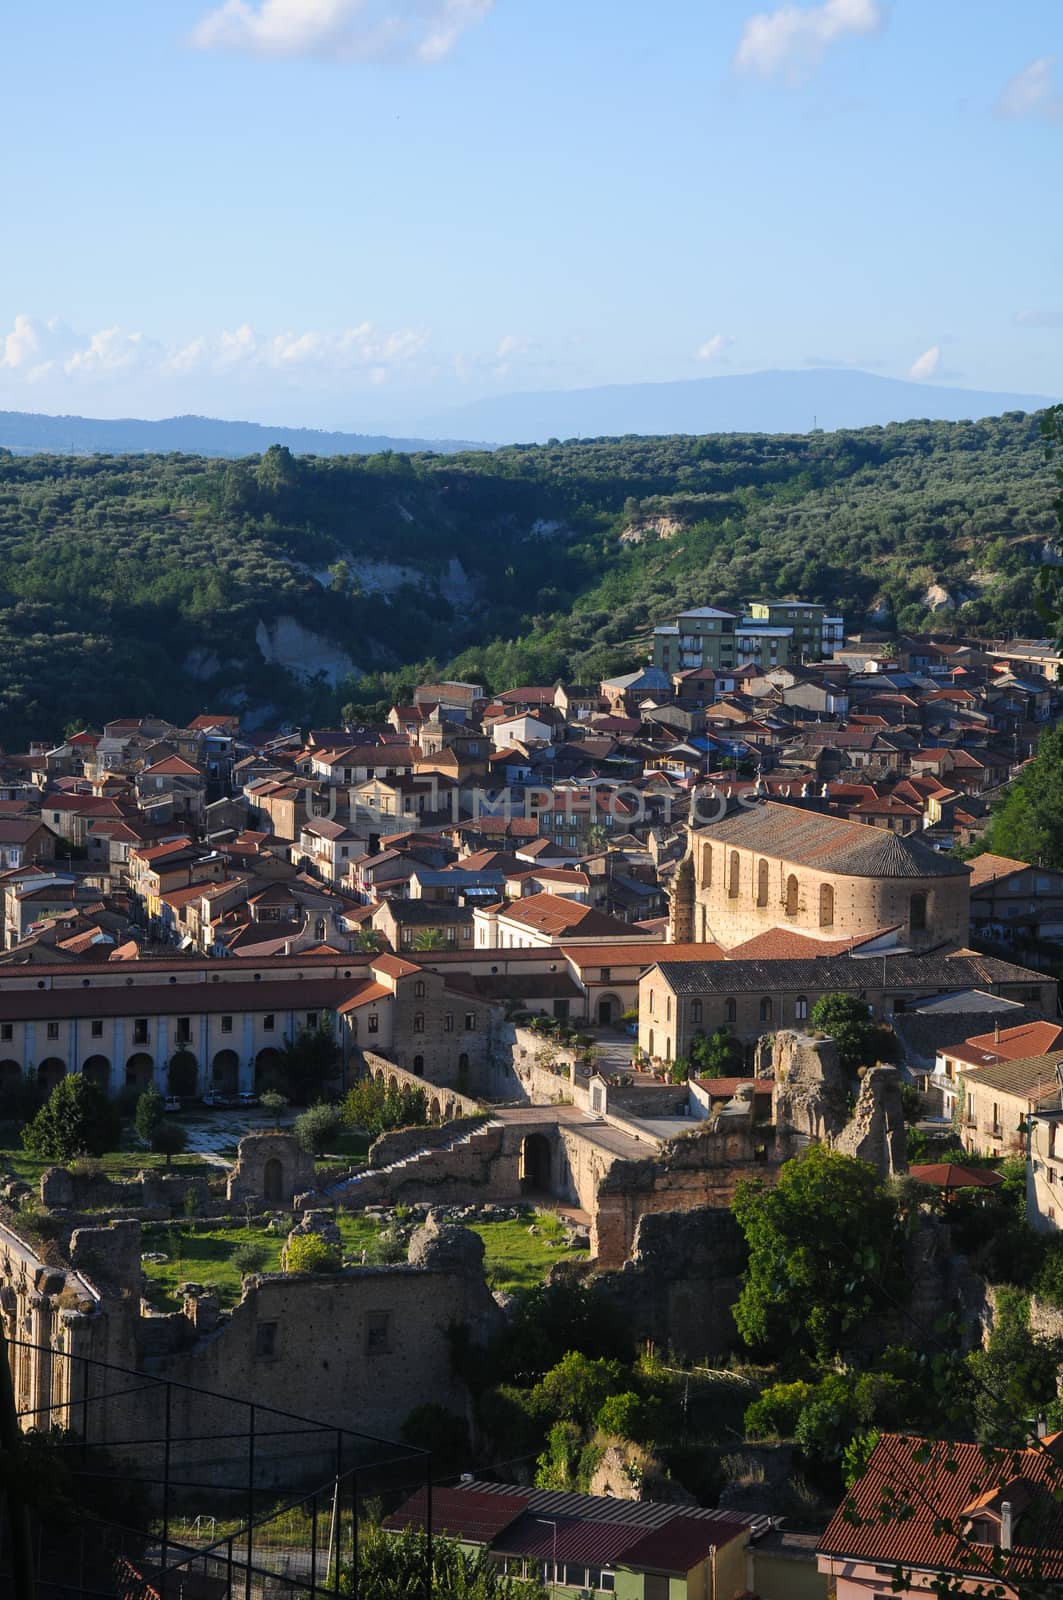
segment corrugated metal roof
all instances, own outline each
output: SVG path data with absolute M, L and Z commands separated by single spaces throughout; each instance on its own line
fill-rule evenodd
M 507 1485 L 504 1493 L 488 1493 L 464 1488 L 433 1487 L 431 1499 L 431 1521 L 433 1531 L 471 1543 L 490 1544 L 513 1522 L 525 1512 L 532 1491 Z M 421 1488 L 392 1515 L 384 1519 L 383 1526 L 390 1531 L 427 1527 L 428 1499 L 426 1490 Z

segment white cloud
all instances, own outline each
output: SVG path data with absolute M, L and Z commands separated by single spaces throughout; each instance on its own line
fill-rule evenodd
M 1014 323 L 1020 326 L 1042 329 L 1055 328 L 1063 326 L 1063 311 L 1044 309 L 1031 308 L 1016 313 L 1013 319 Z
M 1057 87 L 1055 79 L 1056 56 L 1047 56 L 1034 60 L 1009 80 L 998 98 L 995 109 L 999 116 L 1009 119 L 1033 118 L 1054 123 L 1063 123 L 1063 90 Z
M 939 344 L 930 347 L 918 357 L 909 370 L 909 378 L 918 381 L 924 381 L 930 379 L 938 372 L 941 362 L 942 353 Z
M 718 361 L 735 342 L 734 338 L 718 332 L 701 344 L 696 351 L 696 358 L 701 361 Z
M 19 313 L 7 335 L 0 333 L 0 368 L 31 384 L 46 378 L 85 382 L 123 376 L 135 372 L 175 377 L 250 375 L 264 372 L 314 374 L 373 372 L 373 382 L 383 381 L 379 375 L 412 363 L 428 346 L 430 335 L 425 329 L 377 329 L 370 321 L 338 331 L 288 331 L 263 337 L 247 324 L 215 334 L 200 334 L 184 344 L 169 348 L 143 333 L 114 326 L 81 335 L 57 319 L 45 322 Z
M 849 36 L 872 36 L 885 25 L 886 11 L 880 0 L 822 0 L 819 4 L 803 6 L 787 2 L 774 11 L 757 13 L 746 22 L 733 62 L 736 71 L 766 78 L 781 77 L 792 82 L 801 80 L 816 68 L 830 45 Z
M 263 57 L 286 58 L 312 57 L 356 61 L 411 60 L 429 63 L 444 59 L 467 29 L 484 20 L 494 8 L 495 0 L 227 0 L 206 14 L 192 31 L 191 44 L 203 50 L 229 50 Z

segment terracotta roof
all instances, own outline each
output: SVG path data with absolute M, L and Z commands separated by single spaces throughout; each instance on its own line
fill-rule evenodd
M 729 960 L 770 960 L 837 955 L 862 946 L 892 930 L 887 928 L 877 929 L 863 936 L 840 939 L 823 939 L 785 927 L 774 927 L 732 948 L 726 953 Z
M 1060 1091 L 1056 1070 L 1063 1064 L 1063 1050 L 1055 1050 L 1044 1054 L 1013 1060 L 999 1061 L 965 1071 L 963 1077 L 970 1088 L 986 1087 L 1002 1093 L 1043 1104 L 1047 1101 L 1060 1105 Z
M 1063 1578 L 1063 1509 L 1051 1493 L 1059 1481 L 1060 1435 L 1051 1436 L 1035 1448 L 1001 1450 L 995 1462 L 978 1443 L 930 1443 L 930 1459 L 923 1459 L 927 1440 L 883 1433 L 864 1472 L 828 1525 L 818 1546 L 818 1555 L 840 1562 L 862 1561 L 880 1568 L 900 1565 L 925 1572 L 977 1576 L 989 1584 L 1035 1575 L 1040 1580 L 1057 1581 Z M 1015 1510 L 1013 1545 L 999 1573 L 990 1565 L 994 1546 L 957 1536 L 965 1521 L 974 1511 L 997 1512 L 1002 1498 L 1007 1498 Z M 884 1519 L 883 1506 L 894 1505 L 894 1515 Z M 889 1580 L 880 1576 L 876 1588 Z
M 598 966 L 637 966 L 643 969 L 663 959 L 707 961 L 724 960 L 724 952 L 715 943 L 666 944 L 662 942 L 647 941 L 643 943 L 604 944 L 589 946 L 562 946 L 563 952 L 577 970 Z M 637 924 L 630 924 L 633 929 L 642 927 Z
M 516 922 L 536 931 L 562 938 L 566 935 L 582 937 L 617 935 L 627 931 L 629 925 L 579 902 L 545 892 L 525 897 L 508 905 L 500 914 L 510 921 Z
M 995 881 L 997 878 L 1028 870 L 1030 864 L 1016 859 L 985 852 L 972 859 L 969 864 L 971 869 L 970 886 L 972 890 L 985 884 Z
M 1048 1020 L 1027 1022 L 1013 1027 L 969 1037 L 956 1049 L 948 1048 L 942 1053 L 968 1062 L 973 1066 L 983 1066 L 1006 1060 L 1019 1060 L 1046 1054 L 1063 1045 L 1063 1025 Z
M 698 837 L 762 852 L 790 862 L 846 876 L 917 879 L 969 875 L 966 864 L 939 853 L 915 837 L 902 838 L 890 831 L 768 800 L 698 830 Z
M 198 768 L 177 755 L 168 757 L 145 769 L 142 776 L 183 776 L 200 778 L 201 774 Z
M 382 955 L 372 957 L 372 966 L 374 971 L 380 971 L 391 977 L 401 978 L 413 975 L 422 970 L 420 966 L 394 955 Z

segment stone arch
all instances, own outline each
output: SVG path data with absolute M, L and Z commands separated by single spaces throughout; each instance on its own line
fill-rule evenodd
M 769 895 L 769 862 L 765 859 L 761 859 L 758 864 L 757 873 L 757 884 L 756 903 L 758 907 L 767 907 Z
M 185 1048 L 176 1052 L 169 1062 L 167 1073 L 167 1087 L 170 1094 L 181 1097 L 190 1097 L 196 1095 L 199 1076 L 198 1063 L 193 1053 Z
M 786 880 L 785 903 L 785 911 L 787 916 L 796 916 L 799 909 L 799 886 L 797 876 L 791 873 Z
M 109 1092 L 110 1088 L 111 1063 L 107 1057 L 99 1054 L 95 1054 L 86 1059 L 82 1067 L 82 1075 L 86 1080 L 95 1084 L 105 1092 Z
M 522 1192 L 551 1193 L 553 1162 L 551 1145 L 548 1136 L 534 1131 L 522 1140 L 520 1155 L 520 1181 Z
M 67 1069 L 64 1061 L 56 1057 L 48 1057 L 39 1064 L 37 1070 L 37 1076 L 39 1085 L 50 1093 L 66 1074 Z
M 278 1203 L 284 1198 L 284 1177 L 282 1160 L 277 1156 L 271 1156 L 265 1162 L 263 1168 L 263 1198 L 268 1202 Z
M 599 1024 L 605 1026 L 617 1024 L 620 1019 L 623 1008 L 620 998 L 614 993 L 607 993 L 600 996 L 597 1007 L 597 1020 Z
M 151 1055 L 146 1052 L 136 1052 L 128 1058 L 125 1067 L 125 1086 L 143 1091 L 154 1082 L 154 1061 Z
M 737 898 L 740 891 L 740 858 L 738 850 L 732 850 L 729 857 L 728 874 L 728 898 Z
M 819 926 L 824 927 L 832 927 L 834 923 L 835 897 L 833 885 L 825 883 L 820 886 L 819 897 Z
M 272 1046 L 268 1046 L 259 1051 L 255 1059 L 254 1082 L 256 1091 L 271 1088 L 281 1059 L 279 1050 Z
M 22 1070 L 19 1062 L 12 1059 L 0 1060 L 0 1090 L 12 1088 L 22 1082 Z
M 432 1096 L 429 1102 L 428 1109 L 428 1121 L 437 1125 L 442 1121 L 442 1110 L 439 1099 L 435 1096 Z
M 227 1048 L 215 1053 L 211 1067 L 211 1086 L 214 1091 L 229 1096 L 236 1094 L 239 1086 L 239 1058 L 234 1050 Z

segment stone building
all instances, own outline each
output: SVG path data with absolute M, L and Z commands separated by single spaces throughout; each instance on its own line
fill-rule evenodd
M 972 989 L 986 990 L 1049 1012 L 1056 1011 L 1056 982 L 1046 975 L 991 956 L 915 954 L 903 951 L 874 955 L 835 954 L 803 958 L 707 960 L 667 959 L 668 946 L 662 946 L 662 958 L 639 982 L 639 1046 L 645 1055 L 665 1061 L 688 1055 L 695 1036 L 726 1026 L 747 1044 L 780 1028 L 806 1027 L 815 1002 L 825 994 L 846 993 L 866 1001 L 872 1014 L 884 1020 L 930 996 Z
M 889 831 L 777 802 L 762 802 L 690 833 L 688 866 L 678 874 L 671 912 L 671 938 L 677 942 L 714 941 L 727 949 L 772 929 L 784 928 L 836 942 L 890 930 L 899 945 L 918 951 L 967 941 L 970 868 L 914 838 L 901 838 Z

